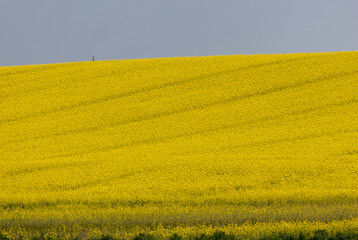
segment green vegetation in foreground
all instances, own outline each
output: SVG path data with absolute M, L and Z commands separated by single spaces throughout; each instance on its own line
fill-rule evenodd
M 283 232 L 276 235 L 267 236 L 257 239 L 260 240 L 347 240 L 358 239 L 358 233 L 354 232 L 338 232 L 330 234 L 327 230 L 321 229 L 311 233 L 307 233 L 301 232 L 297 234 Z M 223 231 L 216 231 L 211 235 L 201 234 L 198 236 L 193 236 L 188 239 L 193 240 L 226 240 L 245 239 L 243 238 L 237 237 L 231 234 L 227 234 Z M 149 234 L 145 234 L 141 233 L 133 238 L 133 240 L 153 240 L 162 239 Z M 31 240 L 61 240 L 61 237 L 46 237 L 43 233 L 38 236 L 34 236 Z M 90 240 L 118 240 L 110 235 L 104 235 L 99 238 L 93 238 Z M 181 240 L 185 239 L 180 235 L 175 233 L 169 237 L 168 240 Z M 0 240 L 13 240 L 5 236 L 0 233 Z M 23 239 L 20 235 L 17 239 Z M 74 240 L 78 240 L 80 238 L 74 238 Z

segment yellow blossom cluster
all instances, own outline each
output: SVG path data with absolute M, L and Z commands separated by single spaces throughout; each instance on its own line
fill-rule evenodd
M 129 238 L 142 231 L 165 237 L 175 231 L 186 236 L 199 232 L 211 232 L 218 228 L 242 236 L 257 237 L 284 229 L 295 231 L 325 226 L 331 231 L 337 231 L 345 226 L 357 226 L 358 208 L 358 52 L 196 57 L 86 62 L 8 67 L 0 67 L 0 230 L 10 235 L 19 234 L 23 236 L 43 231 L 50 233 L 60 232 L 65 239 L 75 236 L 98 236 L 107 232 L 123 238 Z

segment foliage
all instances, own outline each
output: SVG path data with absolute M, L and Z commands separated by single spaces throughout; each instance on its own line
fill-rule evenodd
M 312 231 L 322 228 L 332 231 L 343 231 L 358 224 L 358 163 L 357 159 L 358 79 L 358 52 L 342 52 L 338 53 L 326 53 L 198 57 L 86 62 L 0 68 L 0 229 L 7 235 L 28 238 L 44 233 L 65 238 L 99 238 L 106 236 L 129 239 L 141 233 L 156 237 L 161 234 L 168 238 L 179 228 L 178 234 L 186 238 L 201 227 L 204 238 L 218 231 L 257 238 L 290 229 L 290 233 L 302 228 Z M 314 236 L 318 239 L 327 236 L 318 231 Z

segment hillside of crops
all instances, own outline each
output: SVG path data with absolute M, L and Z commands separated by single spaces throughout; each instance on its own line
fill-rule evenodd
M 326 53 L 259 55 L 244 55 L 101 61 L 7 67 L 0 67 L 0 233 L 10 238 L 29 239 L 42 233 L 67 239 L 76 238 L 93 238 L 108 234 L 116 238 L 130 239 L 141 233 L 150 234 L 159 238 L 167 238 L 176 232 L 185 238 L 222 231 L 239 237 L 254 239 L 282 232 L 293 234 L 314 232 L 323 228 L 328 234 L 358 232 L 358 52 Z

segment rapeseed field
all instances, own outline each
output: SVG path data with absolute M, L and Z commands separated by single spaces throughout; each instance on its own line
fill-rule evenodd
M 293 234 L 310 233 L 322 229 L 329 233 L 358 231 L 358 52 L 196 57 L 86 62 L 10 67 L 0 67 L 0 233 L 10 238 L 28 239 L 41 234 L 64 239 L 83 238 L 95 238 L 106 235 L 129 240 L 140 233 L 168 239 L 175 232 L 187 239 L 202 234 L 211 234 L 218 230 L 247 239 L 254 239 L 284 232 Z

